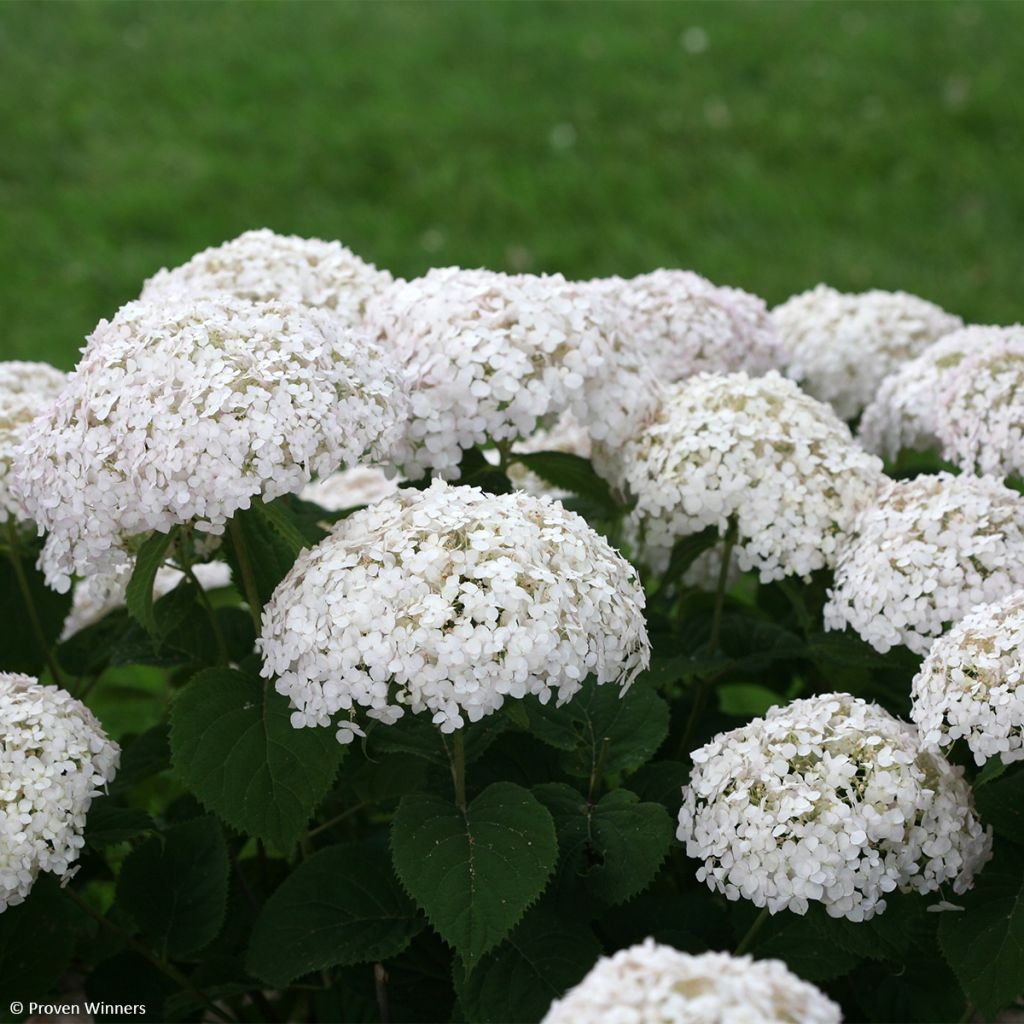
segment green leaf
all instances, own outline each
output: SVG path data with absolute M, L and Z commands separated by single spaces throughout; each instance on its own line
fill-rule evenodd
M 3 671 L 23 673 L 39 677 L 46 664 L 45 655 L 41 649 L 34 630 L 34 625 L 22 593 L 12 559 L 19 556 L 0 557 L 0 622 L 4 623 L 0 642 L 0 667 Z M 71 606 L 71 593 L 59 594 L 46 586 L 42 575 L 34 566 L 35 545 L 21 556 L 19 564 L 40 623 L 44 639 L 51 648 L 55 645 Z M 57 654 L 61 667 L 69 668 Z
M 863 1009 L 867 1011 L 867 1020 L 906 1022 L 910 1024 L 934 1024 L 939 1021 L 963 1021 L 966 1000 L 955 975 L 943 961 L 934 934 L 925 934 L 896 961 L 876 961 L 863 964 L 849 980 L 849 985 Z M 888 916 L 888 909 L 881 917 Z
M 516 453 L 512 457 L 513 461 L 520 463 L 549 484 L 587 499 L 604 509 L 606 514 L 614 515 L 619 508 L 607 482 L 596 473 L 590 461 L 575 454 L 556 451 L 546 451 L 537 453 L 523 454 Z
M 102 796 L 94 800 L 89 810 L 85 833 L 85 838 L 88 846 L 94 849 L 99 849 L 132 839 L 154 830 L 155 826 L 149 815 L 142 809 L 131 807 L 117 806 L 110 796 Z
M 591 930 L 581 923 L 554 915 L 549 911 L 539 908 L 528 914 L 504 943 L 483 958 L 458 987 L 461 1004 L 469 1019 L 478 1024 L 504 1024 L 509 1021 L 534 1021 L 542 1018 L 552 1002 L 581 980 L 601 955 L 602 949 Z
M 512 489 L 506 474 L 489 462 L 478 448 L 470 448 L 463 452 L 459 467 L 458 484 L 476 486 L 493 494 L 507 493 Z
M 317 805 L 329 790 L 345 750 L 329 728 L 293 729 L 287 700 L 275 692 L 272 685 L 235 670 L 221 668 L 201 671 L 179 694 L 172 705 L 170 740 L 174 770 L 203 804 L 236 829 L 270 842 L 285 851 L 294 843 L 311 818 Z
M 297 552 L 266 514 L 266 506 L 255 502 L 249 509 L 236 512 L 225 535 L 224 552 L 232 570 L 232 575 L 241 593 L 245 594 L 245 573 L 236 542 L 236 533 L 242 537 L 244 564 L 251 571 L 256 591 L 262 606 L 267 603 L 277 586 L 294 564 Z
M 974 789 L 986 785 L 993 780 L 1002 776 L 1005 772 L 1008 766 L 1000 757 L 990 757 L 975 778 L 973 783 Z
M 823 944 L 827 946 L 837 946 L 854 956 L 872 959 L 889 959 L 898 961 L 904 959 L 912 948 L 923 941 L 925 937 L 935 926 L 934 915 L 927 913 L 925 902 L 918 893 L 901 893 L 897 891 L 886 896 L 886 910 L 865 922 L 853 922 L 843 918 L 832 918 L 821 907 L 814 905 L 805 918 L 817 931 Z
M 755 941 L 750 953 L 759 959 L 770 958 L 783 960 L 790 969 L 805 979 L 816 983 L 831 980 L 851 970 L 861 959 L 860 954 L 834 942 L 823 941 L 821 927 L 815 920 L 820 915 L 827 916 L 820 906 L 812 906 L 807 915 L 801 916 L 788 912 L 783 912 L 769 919 Z M 759 911 L 750 904 L 738 905 L 737 917 L 741 923 L 736 935 L 743 935 Z
M 719 708 L 725 714 L 736 717 L 749 718 L 761 716 L 772 707 L 785 702 L 785 698 L 771 689 L 758 684 L 740 683 L 732 683 L 716 686 Z
M 668 566 L 661 578 L 662 585 L 667 586 L 681 578 L 701 554 L 715 546 L 722 537 L 717 526 L 712 525 L 697 533 L 680 539 L 673 546 Z
M 8 908 L 0 916 L 0 993 L 4 994 L 0 1006 L 0 1021 L 16 1019 L 9 1012 L 9 1001 L 13 999 L 41 1001 L 56 990 L 58 981 L 68 966 L 74 949 L 77 911 L 69 899 L 62 894 L 59 882 L 52 876 L 40 875 L 25 902 Z
M 1024 858 L 1011 847 L 1004 847 L 980 873 L 972 890 L 955 901 L 965 910 L 943 912 L 939 928 L 939 942 L 945 956 L 968 996 L 985 1016 L 992 1016 L 1019 996 L 1024 975 Z
M 636 795 L 624 789 L 613 790 L 593 805 L 573 787 L 560 783 L 547 783 L 534 788 L 535 795 L 549 810 L 555 822 L 563 874 L 580 879 L 594 898 L 613 905 L 630 899 L 651 883 L 668 853 L 674 832 L 673 821 L 666 809 L 659 803 L 642 803 Z
M 450 764 L 445 744 L 451 745 L 451 737 L 445 737 L 432 722 L 429 714 L 408 712 L 394 724 L 370 723 L 367 732 L 367 749 L 370 760 L 378 760 L 397 754 L 410 754 L 447 769 Z M 470 764 L 480 757 L 508 726 L 510 720 L 503 714 L 496 713 L 487 716 L 476 723 L 471 723 L 463 728 L 466 763 Z
M 1019 768 L 1008 775 L 1004 775 L 975 790 L 975 798 L 977 809 L 983 821 L 993 826 L 996 832 L 1017 843 L 1024 843 L 1024 770 Z
M 174 543 L 177 527 L 166 533 L 153 533 L 143 543 L 138 551 L 134 568 L 125 593 L 125 604 L 132 617 L 152 636 L 159 637 L 158 625 L 154 613 L 153 588 L 157 572 L 164 563 Z
M 253 500 L 253 508 L 263 515 L 280 536 L 288 545 L 295 557 L 305 548 L 311 546 L 311 540 L 303 526 L 283 501 L 273 501 L 267 504 L 258 498 Z
M 664 760 L 647 763 L 629 778 L 629 787 L 644 801 L 660 802 L 675 818 L 678 814 L 682 799 L 682 787 L 688 783 L 690 776 L 690 767 L 680 762 Z
M 141 931 L 152 940 L 164 955 L 181 956 L 200 950 L 216 937 L 225 915 L 228 883 L 228 854 L 221 828 L 213 817 L 201 817 L 170 827 L 162 835 L 154 836 L 132 851 L 123 863 L 117 887 L 117 906 L 133 919 Z
M 337 965 L 348 965 L 388 959 L 402 952 L 425 924 L 408 896 L 401 889 L 388 862 L 378 851 L 362 846 L 335 846 L 320 850 L 297 868 L 268 900 L 254 928 L 247 957 L 247 967 L 255 976 L 280 989 L 303 975 Z
M 668 732 L 669 710 L 665 701 L 650 689 L 641 685 L 634 685 L 621 697 L 619 687 L 611 683 L 599 686 L 592 679 L 566 704 L 556 708 L 553 701 L 544 706 L 534 698 L 527 702 L 532 732 L 537 738 L 566 752 L 562 759 L 563 769 L 570 774 L 587 778 L 597 767 L 606 774 L 627 772 L 641 766 L 657 751 Z
M 810 633 L 806 640 L 809 655 L 813 661 L 825 668 L 832 667 L 874 669 L 883 669 L 892 667 L 892 659 L 880 653 L 850 630 Z
M 110 663 L 112 653 L 121 638 L 127 633 L 140 629 L 124 607 L 113 610 L 99 620 L 78 631 L 61 643 L 57 649 L 59 663 L 72 674 L 78 676 L 98 674 Z
M 557 858 L 555 831 L 550 814 L 529 791 L 508 782 L 490 784 L 463 812 L 437 796 L 416 793 L 402 798 L 392 825 L 391 839 L 394 862 L 400 880 L 444 939 L 458 951 L 467 967 L 473 967 L 481 956 L 504 939 L 548 883 Z
M 129 790 L 143 781 L 164 771 L 170 767 L 169 729 L 166 722 L 162 722 L 122 744 L 121 766 L 110 787 L 110 793 L 119 793 Z

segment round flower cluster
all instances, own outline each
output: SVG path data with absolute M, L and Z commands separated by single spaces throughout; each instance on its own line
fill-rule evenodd
M 1018 326 L 992 330 L 987 342 L 969 352 L 960 363 L 949 371 L 946 385 L 939 397 L 937 413 L 938 435 L 944 446 L 943 455 L 965 471 L 1005 476 L 1024 472 L 1024 327 Z
M 929 346 L 917 357 L 906 362 L 882 381 L 873 400 L 866 406 L 858 426 L 858 441 L 868 450 L 894 460 L 902 450 L 926 450 L 939 445 L 937 409 L 939 398 L 945 388 L 948 376 L 971 351 L 986 345 L 1001 328 L 971 326 L 955 331 Z
M 368 466 L 357 466 L 330 475 L 307 485 L 300 493 L 301 499 L 318 505 L 328 511 L 335 512 L 373 503 L 396 492 L 402 481 L 401 476 L 388 476 L 381 468 Z
M 788 1024 L 838 1024 L 842 1019 L 840 1008 L 817 988 L 794 975 L 780 960 L 762 960 L 716 952 L 693 955 L 647 940 L 643 943 L 601 958 L 581 982 L 552 1004 L 541 1024 L 594 1024 L 599 1021 L 623 1024 Z
M 745 898 L 775 914 L 786 908 L 803 915 L 811 902 L 821 902 L 830 916 L 863 922 L 885 909 L 885 895 L 895 890 L 929 893 L 950 882 L 957 893 L 965 892 L 991 853 L 991 839 L 977 820 L 963 771 L 922 747 L 916 730 L 878 707 L 843 693 L 797 700 L 718 737 L 692 755 L 694 766 L 689 784 L 684 787 L 678 834 L 690 857 L 704 861 L 696 876 L 731 900 Z
M 125 569 L 114 573 L 90 576 L 76 582 L 73 592 L 72 605 L 64 622 L 60 640 L 66 640 L 83 629 L 99 621 L 111 612 L 125 605 L 127 586 L 131 576 L 130 570 Z M 215 561 L 194 565 L 193 571 L 198 582 L 207 591 L 229 586 L 231 582 L 231 568 L 224 562 Z M 164 565 L 158 570 L 154 581 L 153 594 L 155 600 L 169 593 L 177 587 L 184 577 L 182 571 Z
M 846 425 L 825 405 L 802 393 L 794 383 L 773 372 L 755 379 L 743 373 L 698 376 L 673 387 L 651 423 L 622 449 L 618 474 L 637 502 L 629 520 L 652 566 L 663 567 L 672 546 L 679 539 L 715 524 L 724 533 L 731 517 L 738 529 L 738 559 L 741 570 L 757 567 L 764 582 L 791 574 L 802 576 L 834 563 L 838 544 L 860 509 L 873 498 L 881 481 L 882 462 L 855 445 Z
M 762 298 L 736 288 L 718 286 L 692 271 L 662 269 L 630 279 L 617 278 L 599 279 L 589 283 L 621 308 L 630 335 L 651 360 L 659 381 L 672 382 L 703 372 L 729 372 L 744 370 L 755 376 L 785 366 L 785 352 L 767 307 Z
M 994 478 L 941 474 L 890 482 L 879 492 L 876 503 L 864 510 L 843 549 L 835 569 L 834 584 L 823 612 L 826 630 L 850 627 L 882 654 L 898 643 L 923 656 L 934 639 L 978 604 L 996 601 L 1024 585 L 1024 499 Z
M 236 239 L 200 252 L 184 264 L 171 270 L 163 269 L 146 281 L 141 297 L 145 300 L 160 300 L 182 293 L 204 297 L 225 293 L 254 302 L 278 301 L 327 310 L 347 327 L 361 324 L 367 301 L 392 283 L 391 274 L 364 261 L 339 242 L 279 235 L 267 229 L 247 231 Z
M 264 658 L 264 675 L 278 677 L 276 687 L 293 703 L 293 726 L 328 726 L 339 710 L 348 716 L 337 724 L 340 743 L 363 733 L 354 711 L 365 707 L 367 717 L 393 724 L 408 708 L 416 714 L 426 710 L 444 733 L 498 710 L 506 697 L 521 698 L 530 693 L 562 703 L 573 697 L 590 673 L 600 682 L 628 686 L 649 660 L 643 594 L 635 570 L 578 516 L 553 501 L 519 492 L 499 497 L 435 480 L 427 491 L 404 490 L 344 519 L 322 543 L 302 553 L 265 608 L 259 646 Z
M 912 715 L 926 744 L 938 747 L 951 745 L 957 739 L 964 738 L 978 765 L 997 755 L 1007 764 L 1024 758 L 1024 591 L 1016 591 L 1001 601 L 976 608 L 933 644 L 912 684 Z
M 531 435 L 540 425 L 570 408 L 594 439 L 619 444 L 656 402 L 656 388 L 647 360 L 621 329 L 621 316 L 613 305 L 585 286 L 567 283 L 561 276 L 507 275 L 490 271 L 443 268 L 409 282 L 399 282 L 368 305 L 367 322 L 408 371 L 412 388 L 411 417 L 405 440 L 394 459 L 411 478 L 420 477 L 430 468 L 447 477 L 455 475 L 463 450 L 489 442 L 508 443 Z
M 773 317 L 790 360 L 787 373 L 810 394 L 833 405 L 840 418 L 853 419 L 874 396 L 881 380 L 903 363 L 921 353 L 931 343 L 962 326 L 962 320 L 930 302 L 904 292 L 870 291 L 858 294 L 841 293 L 821 283 L 816 288 L 792 297 L 772 311 Z
M 366 337 L 344 328 L 323 312 L 273 303 L 257 305 L 225 296 L 215 299 L 180 299 L 161 304 L 132 302 L 98 326 L 59 399 L 28 429 L 15 461 L 15 485 L 33 519 L 49 532 L 40 562 L 50 586 L 66 592 L 72 571 L 84 575 L 114 571 L 127 563 L 140 535 L 193 521 L 200 530 L 219 533 L 230 516 L 260 494 L 268 499 L 300 490 L 314 474 L 327 474 L 364 456 L 386 458 L 407 408 L 398 372 Z
M 29 425 L 55 401 L 66 382 L 66 374 L 45 363 L 12 361 L 0 363 L 0 519 L 24 518 L 25 513 L 15 495 L 11 491 L 9 478 L 15 451 Z
M 40 685 L 33 677 L 0 672 L 0 911 L 24 901 L 40 871 L 67 877 L 84 844 L 83 833 L 91 800 L 114 778 L 120 759 L 120 749 L 106 737 L 99 722 L 85 706 L 57 687 Z

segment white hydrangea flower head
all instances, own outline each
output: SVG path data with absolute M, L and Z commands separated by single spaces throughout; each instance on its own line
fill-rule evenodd
M 588 286 L 566 282 L 562 275 L 517 275 L 453 268 L 434 269 L 414 281 L 399 282 L 368 305 L 367 321 L 383 344 L 395 353 L 409 375 L 412 388 L 411 417 L 407 435 L 394 460 L 410 478 L 422 477 L 429 469 L 447 478 L 456 475 L 463 450 L 490 442 L 508 444 L 525 437 L 566 410 L 572 410 L 594 439 L 618 445 L 656 403 L 656 383 L 646 359 L 623 331 L 620 312 Z
M 924 450 L 939 447 L 937 413 L 938 400 L 947 383 L 948 376 L 974 349 L 985 346 L 999 328 L 971 326 L 953 332 L 927 347 L 920 355 L 904 363 L 883 380 L 875 396 L 865 409 L 858 425 L 858 440 L 866 449 L 894 461 L 902 450 Z
M 0 363 L 0 520 L 25 518 L 25 512 L 10 487 L 10 477 L 15 450 L 32 421 L 53 403 L 65 385 L 67 375 L 49 364 L 36 362 L 9 361 Z
M 930 893 L 949 883 L 958 894 L 971 887 L 975 874 L 991 855 L 991 838 L 978 821 L 963 770 L 923 747 L 917 730 L 877 706 L 845 694 L 825 694 L 773 708 L 762 718 L 720 735 L 692 754 L 694 766 L 679 815 L 678 838 L 686 844 L 687 855 L 703 862 L 696 877 L 731 900 L 746 899 L 774 914 L 787 909 L 804 915 L 812 902 L 821 902 L 829 915 L 862 922 L 885 910 L 885 895 L 896 890 Z
M 675 541 L 716 524 L 724 534 L 731 516 L 738 526 L 738 565 L 743 572 L 755 566 L 765 582 L 792 574 L 803 576 L 834 563 L 840 542 L 862 507 L 873 499 L 882 479 L 882 462 L 855 444 L 847 426 L 825 405 L 804 394 L 796 385 L 773 371 L 755 379 L 746 374 L 700 375 L 671 388 L 652 422 L 623 448 L 616 473 L 637 502 L 628 520 L 649 559 L 664 562 Z
M 348 327 L 361 324 L 368 300 L 388 287 L 393 280 L 390 273 L 364 261 L 339 242 L 280 235 L 268 229 L 249 231 L 232 240 L 198 253 L 183 265 L 169 270 L 165 268 L 146 281 L 141 297 L 145 300 L 160 300 L 181 292 L 206 298 L 223 292 L 254 302 L 277 301 L 321 309 L 329 312 Z
M 228 518 L 258 495 L 268 500 L 300 490 L 315 475 L 325 475 L 363 458 L 385 460 L 401 428 L 408 405 L 401 374 L 385 354 L 364 335 L 315 310 L 275 303 L 258 305 L 226 296 L 215 299 L 178 298 L 164 303 L 132 302 L 95 329 L 80 363 L 55 403 L 28 428 L 15 462 L 15 485 L 32 519 L 49 532 L 40 562 L 50 586 L 67 591 L 72 572 L 84 576 L 115 571 L 127 563 L 141 536 L 187 522 L 211 534 L 221 533 Z
M 652 360 L 658 379 L 668 384 L 702 372 L 724 373 L 744 370 L 754 376 L 786 366 L 786 356 L 777 330 L 764 300 L 738 288 L 719 286 L 689 270 L 661 269 L 629 279 L 615 277 L 589 282 L 619 305 L 625 315 L 628 332 Z
M 114 610 L 125 606 L 127 586 L 131 576 L 130 568 L 126 568 L 114 573 L 90 576 L 77 581 L 74 586 L 71 607 L 64 622 L 60 639 L 65 640 L 98 621 Z M 200 585 L 206 590 L 213 590 L 229 586 L 231 582 L 231 571 L 228 563 L 215 561 L 193 565 L 193 572 Z M 185 576 L 181 571 L 169 566 L 162 566 L 157 572 L 154 582 L 153 595 L 155 601 L 174 590 Z
M 307 485 L 300 493 L 301 498 L 331 512 L 341 511 L 362 505 L 369 505 L 396 492 L 399 488 L 403 478 L 396 475 L 389 476 L 382 468 L 369 466 L 357 466 L 336 473 Z
M 63 690 L 38 683 L 33 677 L 0 672 L 0 912 L 24 901 L 41 871 L 67 878 L 84 844 L 83 831 L 91 801 L 115 776 L 120 756 L 119 747 L 108 739 L 93 713 Z
M 999 602 L 977 607 L 933 644 L 912 684 L 912 715 L 926 744 L 937 748 L 951 745 L 958 739 L 964 738 L 978 765 L 995 756 L 1007 764 L 1024 758 L 1024 591 L 1018 589 Z
M 541 1024 L 766 1024 L 840 1024 L 842 1017 L 840 1007 L 811 984 L 797 977 L 779 960 L 755 960 L 748 955 L 736 957 L 722 951 L 691 955 L 649 940 L 600 959 L 582 981 L 551 1005 Z
M 446 734 L 498 710 L 506 699 L 535 694 L 543 701 L 569 701 L 588 676 L 626 688 L 649 662 L 649 646 L 643 614 L 644 598 L 635 570 L 578 516 L 554 501 L 525 494 L 488 495 L 476 488 L 450 486 L 438 479 L 426 490 L 405 489 L 347 517 L 317 546 L 303 552 L 265 607 L 258 646 L 264 658 L 264 676 L 277 676 L 276 689 L 291 700 L 294 727 L 330 726 L 335 715 L 340 743 L 364 733 L 355 712 L 391 724 L 406 712 L 427 713 Z
M 935 638 L 979 604 L 995 602 L 1024 586 L 1024 499 L 995 478 L 939 474 L 886 483 L 874 503 L 863 511 L 842 550 L 835 571 L 834 583 L 823 611 L 826 630 L 849 628 L 883 654 L 899 643 L 924 656 Z
M 936 413 L 938 438 L 943 442 L 943 456 L 967 472 L 1002 476 L 1019 475 L 1024 469 L 1024 325 L 992 329 L 987 341 L 970 351 L 960 363 L 948 371 L 945 387 L 940 391 Z
M 873 290 L 862 293 L 842 293 L 823 284 L 792 297 L 771 312 L 790 360 L 787 373 L 811 395 L 831 404 L 842 419 L 854 419 L 875 395 L 881 381 L 903 363 L 920 354 L 931 343 L 962 326 L 962 320 L 930 302 L 907 293 Z

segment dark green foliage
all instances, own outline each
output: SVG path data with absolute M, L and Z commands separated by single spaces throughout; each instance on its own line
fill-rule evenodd
M 311 972 L 338 965 L 349 965 L 388 959 L 402 952 L 426 923 L 401 888 L 388 863 L 368 848 L 357 846 L 335 846 L 320 851 L 296 869 L 268 901 L 253 931 L 247 962 L 252 973 L 275 987 L 285 987 L 294 979 Z
M 391 841 L 395 867 L 404 886 L 423 909 L 430 922 L 470 968 L 507 935 L 544 888 L 554 868 L 557 852 L 555 833 L 550 814 L 529 791 L 510 783 L 493 783 L 463 810 L 436 796 L 414 794 L 403 798 L 393 821 Z
M 201 802 L 234 828 L 287 850 L 296 840 L 331 785 L 344 751 L 330 730 L 291 728 L 288 702 L 275 692 L 271 683 L 231 669 L 210 669 L 200 672 L 176 698 L 171 715 L 171 747 L 175 771 Z

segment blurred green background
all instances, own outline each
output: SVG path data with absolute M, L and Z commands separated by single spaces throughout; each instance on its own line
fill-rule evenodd
M 774 303 L 823 279 L 848 290 L 878 286 L 916 291 L 977 322 L 1021 319 L 1024 230 L 1024 3 L 364 3 L 6 3 L 0 4 L 0 355 L 73 364 L 85 333 L 137 293 L 146 275 L 254 226 L 342 240 L 367 258 L 404 276 L 450 263 L 587 276 L 679 265 L 758 292 Z

